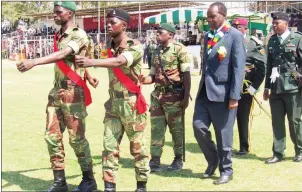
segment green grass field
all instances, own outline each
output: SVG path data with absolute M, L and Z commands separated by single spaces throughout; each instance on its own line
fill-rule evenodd
M 22 191 L 35 190 L 40 191 L 45 190 L 52 184 L 53 176 L 50 168 L 49 157 L 44 137 L 47 96 L 52 87 L 53 79 L 53 65 L 41 66 L 23 74 L 18 72 L 14 62 L 2 59 L 2 187 L 2 191 Z M 249 191 L 263 190 L 268 191 L 285 191 L 302 190 L 302 164 L 293 162 L 294 151 L 293 146 L 288 135 L 286 153 L 287 157 L 285 161 L 274 165 L 268 165 L 264 164 L 265 159 L 272 156 L 272 134 L 271 121 L 262 111 L 259 116 L 259 107 L 255 105 L 255 115 L 251 132 L 252 152 L 244 157 L 233 157 L 234 179 L 229 184 L 217 186 L 212 184 L 212 179 L 203 180 L 199 178 L 208 165 L 197 144 L 193 134 L 192 121 L 195 98 L 200 78 L 198 75 L 192 75 L 192 92 L 193 99 L 188 108 L 186 114 L 186 155 L 187 160 L 182 171 L 173 173 L 164 172 L 150 175 L 147 187 L 149 191 Z M 97 89 L 91 88 L 93 103 L 88 107 L 87 128 L 86 135 L 90 144 L 94 165 L 94 169 L 99 191 L 104 189 L 101 170 L 101 156 L 103 136 L 103 124 L 104 112 L 103 105 L 109 96 L 107 92 L 108 86 L 107 69 L 90 69 L 91 73 L 99 78 L 100 82 Z M 117 186 L 117 190 L 128 191 L 134 191 L 136 187 L 133 165 L 133 159 L 130 154 L 128 138 L 124 136 L 121 146 L 121 155 Z M 69 189 L 73 190 L 81 180 L 81 172 L 73 151 L 68 142 L 68 135 L 67 130 L 64 135 L 66 158 L 66 172 Z M 166 167 L 173 161 L 173 150 L 171 146 L 171 134 L 167 131 L 162 163 Z M 143 91 L 149 104 L 150 94 L 154 85 L 144 86 Z M 233 148 L 238 150 L 238 131 L 235 123 Z M 150 124 L 148 119 L 148 125 L 146 129 L 147 141 L 150 144 Z M 269 110 L 268 102 L 263 102 L 264 107 Z M 257 96 L 262 101 L 262 89 Z M 143 69 L 144 74 L 148 73 L 148 69 Z M 216 171 L 216 177 L 220 172 Z

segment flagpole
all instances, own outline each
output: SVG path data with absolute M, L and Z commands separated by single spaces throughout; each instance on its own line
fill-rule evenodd
M 97 42 L 97 46 L 100 47 L 99 44 L 100 44 L 100 1 L 98 1 L 98 27 Z M 100 57 L 100 48 L 98 50 L 98 60 Z

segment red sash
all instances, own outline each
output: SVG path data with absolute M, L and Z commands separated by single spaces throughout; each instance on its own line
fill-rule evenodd
M 77 85 L 83 89 L 84 91 L 85 106 L 87 106 L 92 103 L 92 100 L 90 91 L 86 84 L 86 81 L 81 78 L 78 74 L 71 70 L 71 68 L 62 60 L 60 60 L 56 62 L 56 63 L 58 67 L 64 74 L 65 75 Z M 57 52 L 58 50 L 58 48 L 56 40 L 56 33 L 54 36 L 54 52 Z
M 138 114 L 142 114 L 146 112 L 147 108 L 147 105 L 144 97 L 142 93 L 141 92 L 141 86 L 137 86 L 118 66 L 117 68 L 113 68 L 113 71 L 118 80 L 122 83 L 127 90 L 133 93 L 137 94 L 137 99 L 135 108 L 137 109 Z M 111 48 L 107 48 L 108 58 L 112 58 L 113 56 L 112 51 L 111 53 Z

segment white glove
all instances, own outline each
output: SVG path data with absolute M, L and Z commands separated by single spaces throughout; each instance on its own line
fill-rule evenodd
M 247 90 L 247 91 L 250 95 L 254 95 L 256 91 L 256 89 L 250 85 L 246 90 Z
M 272 70 L 271 77 L 270 75 L 271 83 L 274 83 L 276 80 L 280 75 L 278 71 L 277 67 L 273 67 Z

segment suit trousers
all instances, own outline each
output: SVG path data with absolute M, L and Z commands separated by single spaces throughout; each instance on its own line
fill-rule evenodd
M 240 151 L 244 151 L 248 152 L 250 151 L 249 134 L 249 124 L 250 118 L 249 120 L 253 98 L 254 97 L 249 94 L 243 94 L 241 98 L 238 103 L 237 117 L 237 121 L 239 136 L 240 147 Z
M 234 125 L 237 109 L 231 110 L 228 109 L 228 102 L 213 102 L 209 100 L 206 94 L 205 86 L 203 86 L 199 95 L 196 100 L 193 121 L 194 134 L 197 141 L 209 165 L 216 166 L 219 162 L 219 170 L 221 175 L 231 176 L 233 173 L 231 156 L 232 156 L 233 129 Z M 212 139 L 209 129 L 212 122 L 215 131 L 217 147 Z

